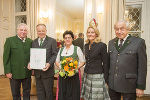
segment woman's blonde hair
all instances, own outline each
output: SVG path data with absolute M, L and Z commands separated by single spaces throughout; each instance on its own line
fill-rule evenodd
M 95 34 L 96 33 L 97 36 L 96 37 L 95 39 L 94 42 L 96 42 L 96 43 L 100 42 L 102 40 L 100 39 L 100 33 L 97 27 L 94 27 L 94 26 L 90 26 L 87 28 L 87 32 L 88 32 L 88 29 L 89 29 L 91 28 L 94 29 Z M 89 43 L 89 40 L 88 39 L 84 42 Z M 87 34 L 87 33 L 86 33 Z

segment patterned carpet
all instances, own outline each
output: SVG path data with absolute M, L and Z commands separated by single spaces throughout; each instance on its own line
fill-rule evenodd
M 11 92 L 10 88 L 9 79 L 4 77 L 5 76 L 0 76 L 0 100 L 12 100 Z M 36 89 L 34 84 L 32 84 L 31 88 L 32 87 L 31 94 L 32 96 L 31 95 L 31 100 L 37 100 L 36 93 Z M 138 98 L 136 99 L 138 100 L 150 100 L 150 96 L 144 96 L 146 97 Z M 54 92 L 56 92 L 56 87 L 55 89 L 56 85 L 56 83 L 55 81 Z

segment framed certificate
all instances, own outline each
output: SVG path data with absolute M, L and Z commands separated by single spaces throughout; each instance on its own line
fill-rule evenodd
M 45 67 L 46 61 L 46 49 L 42 48 L 31 48 L 30 51 L 30 68 L 33 69 L 43 69 Z

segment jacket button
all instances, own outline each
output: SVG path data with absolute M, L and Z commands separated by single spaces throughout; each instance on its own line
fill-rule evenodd
M 119 62 L 117 58 L 117 64 Z
M 116 68 L 117 69 L 118 69 L 117 65 Z
M 118 75 L 119 74 L 115 74 L 116 78 Z
M 120 55 L 119 53 L 118 56 Z

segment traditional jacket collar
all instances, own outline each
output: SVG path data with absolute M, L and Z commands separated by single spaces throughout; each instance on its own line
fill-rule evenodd
M 130 37 L 132 37 L 130 34 L 129 35 L 125 41 L 122 47 L 122 48 L 119 49 L 118 44 L 118 40 L 120 39 L 116 37 L 114 43 L 115 46 L 117 51 L 120 52 L 124 50 L 131 42 Z

